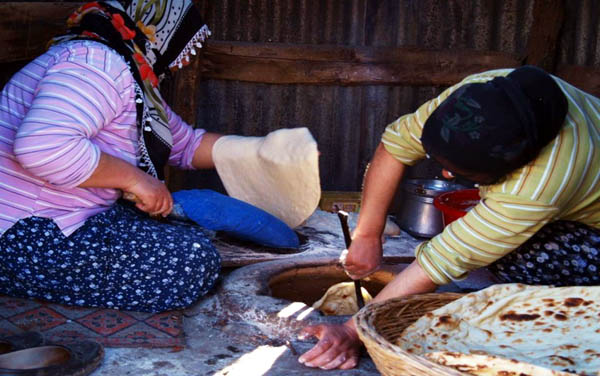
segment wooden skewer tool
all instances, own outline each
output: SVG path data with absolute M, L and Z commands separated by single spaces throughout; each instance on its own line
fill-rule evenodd
M 348 213 L 340 210 L 337 213 L 340 220 L 344 236 L 346 247 L 349 250 L 352 241 L 349 229 L 348 222 Z M 354 280 L 354 285 L 357 302 L 359 309 L 363 308 L 365 303 L 363 297 L 361 289 L 361 284 L 360 280 Z

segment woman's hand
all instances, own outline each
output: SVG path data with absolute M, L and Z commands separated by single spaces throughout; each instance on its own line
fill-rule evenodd
M 136 179 L 127 186 L 123 188 L 123 191 L 135 195 L 136 201 L 136 207 L 143 211 L 148 213 L 153 216 L 158 215 L 165 217 L 171 212 L 173 205 L 173 200 L 171 195 L 165 184 L 152 176 L 140 171 L 140 173 L 136 175 Z
M 353 239 L 344 263 L 345 272 L 353 279 L 361 279 L 376 271 L 380 267 L 382 260 L 382 242 L 380 236 L 369 237 L 355 236 Z
M 153 177 L 145 173 L 135 166 L 121 159 L 102 152 L 97 167 L 89 178 L 78 186 L 82 188 L 110 188 L 119 189 L 126 193 L 133 194 L 136 205 L 139 209 L 152 215 L 161 215 L 166 216 L 171 212 L 173 204 L 173 200 L 170 193 L 164 183 Z
M 304 328 L 301 335 L 308 336 L 314 336 L 319 339 L 318 343 L 310 350 L 299 357 L 299 362 L 309 367 L 318 367 L 322 369 L 349 369 L 355 367 L 358 363 L 361 344 L 352 320 L 350 320 L 342 325 L 323 324 Z

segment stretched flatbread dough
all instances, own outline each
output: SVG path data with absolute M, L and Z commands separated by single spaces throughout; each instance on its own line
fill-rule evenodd
M 262 209 L 277 217 L 292 228 L 299 226 L 314 212 L 318 205 L 321 194 L 319 173 L 317 144 L 307 128 L 279 129 L 263 137 L 224 136 L 218 139 L 213 148 L 212 155 L 216 169 L 229 195 Z
M 425 315 L 405 329 L 397 344 L 410 353 L 421 355 L 432 352 L 447 351 L 469 354 L 487 355 L 515 360 L 559 371 L 577 373 L 583 375 L 597 375 L 600 371 L 600 287 L 564 287 L 530 286 L 519 284 L 501 284 L 470 294 Z
M 313 308 L 322 312 L 326 315 L 352 315 L 359 311 L 354 285 L 354 282 L 342 282 L 331 286 L 321 298 L 313 304 Z M 362 296 L 365 303 L 369 302 L 372 298 L 368 291 L 363 287 L 361 287 Z

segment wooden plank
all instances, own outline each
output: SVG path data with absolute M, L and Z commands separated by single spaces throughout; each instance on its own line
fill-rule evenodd
M 563 25 L 565 18 L 565 7 L 564 0 L 535 0 L 533 7 L 533 15 L 534 17 L 527 47 L 525 63 L 538 66 L 549 72 L 553 72 L 555 67 L 557 51 L 560 35 L 560 31 Z
M 492 69 L 520 66 L 519 57 L 506 53 L 489 51 L 455 50 L 435 51 L 416 48 L 376 47 L 356 47 L 317 45 L 293 45 L 269 43 L 254 43 L 209 41 L 203 50 L 203 62 L 201 69 L 205 78 L 275 84 L 366 85 L 378 84 L 389 85 L 422 85 L 445 86 L 454 84 L 469 74 Z
M 556 69 L 555 75 L 570 83 L 574 86 L 595 96 L 600 97 L 600 69 L 591 67 L 572 65 L 558 65 Z
M 0 53 L 0 63 L 20 61 L 34 58 L 45 51 L 47 43 L 52 37 L 66 30 L 66 20 L 69 14 L 83 3 L 41 2 L 9 2 L 1 4 L 0 9 Z

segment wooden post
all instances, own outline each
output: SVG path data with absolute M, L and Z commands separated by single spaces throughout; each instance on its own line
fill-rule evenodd
M 198 83 L 198 77 L 201 70 L 199 66 L 200 62 L 199 58 L 191 59 L 191 64 L 180 71 L 176 72 L 172 82 L 170 82 L 171 86 L 168 95 L 168 101 L 171 105 L 173 111 L 179 115 L 184 121 L 193 126 L 195 122 L 197 106 L 196 99 L 196 86 Z M 175 168 L 167 165 L 165 174 L 166 180 L 171 190 L 181 189 L 185 184 L 186 172 L 180 169 Z
M 558 42 L 560 38 L 560 32 L 565 19 L 565 5 L 564 0 L 535 0 L 533 7 L 533 19 L 532 26 L 528 42 L 526 56 L 524 60 L 525 64 L 535 65 L 551 73 L 555 72 L 556 64 Z

